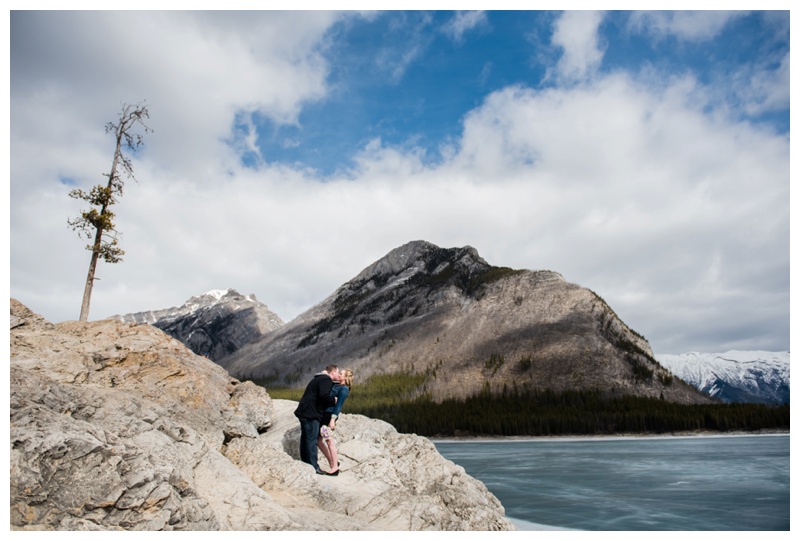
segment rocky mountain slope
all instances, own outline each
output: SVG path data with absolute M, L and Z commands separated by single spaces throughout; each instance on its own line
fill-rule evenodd
M 332 295 L 292 321 L 222 360 L 221 364 L 236 378 L 263 378 L 274 383 L 301 386 L 315 372 L 330 361 L 354 369 L 358 378 L 377 373 L 427 372 L 430 376 L 424 388 L 436 399 L 468 396 L 487 388 L 497 391 L 505 387 L 563 390 L 588 389 L 656 397 L 683 403 L 706 402 L 708 398 L 673 376 L 656 361 L 647 341 L 628 327 L 601 298 L 588 289 L 567 282 L 560 274 L 548 271 L 515 270 L 490 265 L 471 247 L 444 249 L 423 241 L 416 241 L 397 248 L 336 290 Z
M 223 369 L 152 326 L 123 323 L 114 319 L 85 323 L 72 321 L 53 325 L 12 299 L 10 325 L 10 529 L 14 530 L 513 530 L 498 500 L 460 467 L 443 458 L 428 439 L 398 432 L 382 421 L 344 413 L 337 424 L 342 473 L 336 477 L 320 476 L 298 458 L 299 424 L 292 415 L 296 402 L 272 400 L 261 387 L 231 378 Z
M 790 352 L 744 351 L 729 351 L 725 353 L 689 353 L 678 355 L 657 355 L 658 361 L 680 378 L 713 397 L 724 402 L 749 402 L 771 404 L 790 403 Z
M 233 289 L 216 290 L 190 298 L 183 306 L 116 316 L 121 321 L 132 323 L 149 323 L 181 341 L 197 354 L 204 355 L 217 362 L 246 345 L 258 341 L 268 332 L 282 326 L 284 322 L 264 304 L 258 301 L 254 295 L 243 296 Z

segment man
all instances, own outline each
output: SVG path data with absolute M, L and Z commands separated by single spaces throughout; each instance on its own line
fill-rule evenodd
M 339 374 L 338 367 L 330 363 L 323 371 L 316 375 L 307 386 L 294 414 L 299 419 L 301 427 L 300 452 L 301 460 L 313 466 L 317 474 L 326 475 L 319 467 L 317 457 L 317 442 L 320 431 L 320 425 L 324 411 L 328 407 L 334 405 L 337 401 L 330 395 L 334 381 L 339 381 Z

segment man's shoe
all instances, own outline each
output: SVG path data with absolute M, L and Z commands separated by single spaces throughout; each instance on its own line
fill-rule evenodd
M 322 470 L 316 470 L 316 474 L 321 475 L 328 475 L 327 472 L 326 472 Z

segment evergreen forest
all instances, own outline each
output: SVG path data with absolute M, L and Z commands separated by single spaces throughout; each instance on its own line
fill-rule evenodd
M 653 434 L 698 431 L 728 432 L 732 431 L 789 430 L 789 404 L 775 406 L 751 403 L 690 405 L 677 404 L 658 399 L 629 396 L 613 396 L 597 391 L 504 390 L 498 393 L 488 388 L 475 396 L 464 399 L 447 399 L 437 404 L 422 390 L 429 375 L 423 373 L 373 375 L 363 382 L 356 382 L 343 409 L 343 413 L 353 413 L 383 420 L 393 425 L 399 432 L 412 433 L 429 437 L 600 435 L 629 434 Z M 304 389 L 274 388 L 264 385 L 272 398 L 299 400 Z

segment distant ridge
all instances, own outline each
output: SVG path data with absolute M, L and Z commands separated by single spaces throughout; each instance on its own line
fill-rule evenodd
M 770 404 L 790 403 L 790 352 L 744 351 L 733 350 L 723 353 L 699 353 L 695 352 L 676 355 L 657 355 L 658 361 L 677 376 L 713 397 L 724 402 L 748 402 Z
M 164 331 L 182 342 L 196 354 L 204 355 L 217 362 L 248 344 L 259 340 L 268 332 L 282 326 L 284 322 L 264 304 L 258 301 L 253 294 L 245 296 L 230 288 L 223 290 L 212 290 L 204 294 L 192 297 L 179 307 L 114 316 L 115 318 L 128 323 L 148 323 Z

